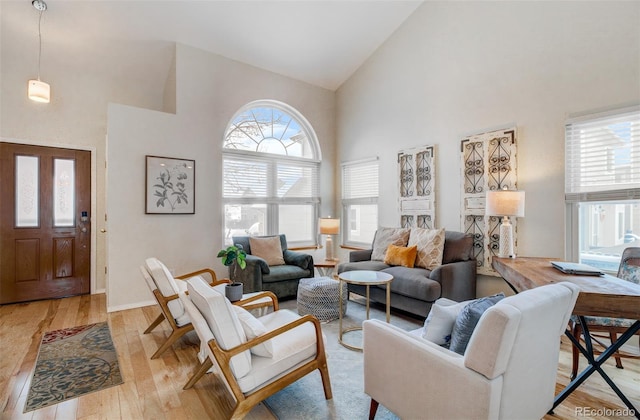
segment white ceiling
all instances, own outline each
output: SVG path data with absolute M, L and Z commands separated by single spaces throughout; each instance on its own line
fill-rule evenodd
M 119 64 L 119 72 L 134 66 L 136 60 L 149 62 L 157 54 L 162 54 L 159 47 L 179 42 L 332 90 L 337 89 L 407 18 L 423 2 L 414 0 L 334 0 L 312 1 L 302 0 L 276 1 L 272 0 L 194 1 L 45 0 L 48 6 L 42 21 L 43 53 L 43 81 L 47 60 L 64 58 L 70 65 L 82 63 L 84 71 L 105 71 L 116 62 L 129 61 L 133 64 Z M 3 59 L 23 56 L 31 63 L 37 60 L 37 35 L 38 13 L 28 0 L 0 0 Z

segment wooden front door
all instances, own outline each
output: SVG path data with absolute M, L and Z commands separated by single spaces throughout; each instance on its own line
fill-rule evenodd
M 0 304 L 64 297 L 90 293 L 91 225 L 90 221 L 91 197 L 91 178 L 90 151 L 84 151 L 6 143 L 0 143 Z

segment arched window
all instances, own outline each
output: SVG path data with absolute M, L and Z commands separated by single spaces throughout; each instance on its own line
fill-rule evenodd
M 315 133 L 306 119 L 292 107 L 280 102 L 269 100 L 250 102 L 237 112 L 230 122 L 225 133 L 223 148 L 223 188 L 225 243 L 230 244 L 233 235 L 264 235 L 284 233 L 290 246 L 316 245 L 319 198 L 319 180 L 320 150 Z

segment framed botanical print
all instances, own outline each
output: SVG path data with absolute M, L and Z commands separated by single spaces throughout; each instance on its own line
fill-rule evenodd
M 195 214 L 195 160 L 153 156 L 146 155 L 146 163 L 145 214 Z

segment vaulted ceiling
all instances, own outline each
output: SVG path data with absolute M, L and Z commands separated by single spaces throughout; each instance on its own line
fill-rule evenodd
M 135 72 L 137 67 L 147 69 L 139 77 L 166 77 L 166 71 L 160 70 L 158 75 L 148 71 L 148 64 L 155 62 L 166 64 L 170 45 L 176 41 L 332 90 L 337 89 L 407 18 L 423 2 L 419 1 L 374 0 L 275 1 L 271 0 L 251 1 L 150 1 L 45 0 L 49 6 L 42 19 L 42 73 L 45 80 L 47 60 L 63 60 L 70 66 L 81 66 L 86 72 Z M 2 64 L 37 69 L 38 13 L 29 0 L 1 0 L 0 6 L 3 59 L 16 61 Z

